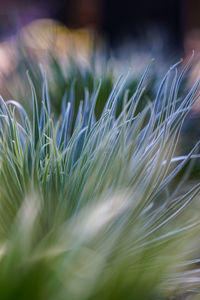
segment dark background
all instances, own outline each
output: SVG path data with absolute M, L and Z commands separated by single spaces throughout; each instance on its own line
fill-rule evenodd
M 30 1 L 14 0 L 1 0 L 0 21 L 0 39 L 2 40 L 18 31 L 23 26 L 33 20 L 40 18 L 53 18 L 60 21 L 69 27 L 74 28 L 86 27 L 90 26 L 103 36 L 109 45 L 114 48 L 128 40 L 136 40 L 145 39 L 146 33 L 150 34 L 160 34 L 164 39 L 168 48 L 175 49 L 180 52 L 192 47 L 185 43 L 187 39 L 188 33 L 199 28 L 200 18 L 200 1 L 196 0 L 170 0 L 164 1 L 156 0 L 152 1 L 148 0 L 125 0 L 121 1 L 109 0 L 59 0 L 55 1 L 37 0 Z

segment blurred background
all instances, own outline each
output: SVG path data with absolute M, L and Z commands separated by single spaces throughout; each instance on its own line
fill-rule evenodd
M 107 42 L 109 46 L 115 49 L 123 44 L 133 42 L 142 43 L 146 41 L 150 42 L 157 39 L 157 45 L 150 45 L 156 47 L 161 47 L 160 42 L 165 43 L 164 49 L 172 51 L 179 56 L 183 53 L 186 55 L 191 52 L 191 49 L 199 49 L 200 32 L 200 1 L 196 0 L 170 0 L 166 1 L 152 0 L 154 1 L 142 0 L 138 1 L 130 0 L 117 1 L 113 0 L 59 0 L 55 1 L 51 0 L 1 0 L 0 21 L 0 37 L 1 41 L 14 34 L 24 26 L 35 20 L 43 18 L 50 18 L 61 22 L 70 28 L 81 28 L 90 27 L 99 33 Z

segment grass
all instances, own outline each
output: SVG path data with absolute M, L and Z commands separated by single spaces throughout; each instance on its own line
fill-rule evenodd
M 85 89 L 84 98 L 77 99 L 72 81 L 67 88 L 68 96 L 63 98 L 60 114 L 56 115 L 50 100 L 48 84 L 44 73 L 42 71 L 42 103 L 39 98 L 38 86 L 34 85 L 29 73 L 28 78 L 32 95 L 32 108 L 29 114 L 20 102 L 0 100 L 0 253 L 0 299 L 6 299 L 132 299 L 167 299 L 179 293 L 190 293 L 192 297 L 198 295 L 199 278 L 195 276 L 198 260 L 198 250 L 195 243 L 195 237 L 199 229 L 199 218 L 198 211 L 192 208 L 192 203 L 198 207 L 200 184 L 195 185 L 186 193 L 181 194 L 181 186 L 184 180 L 172 185 L 175 178 L 198 149 L 199 143 L 182 161 L 173 162 L 182 125 L 186 116 L 197 99 L 198 81 L 186 95 L 178 97 L 182 79 L 190 63 L 190 61 L 181 72 L 177 72 L 177 64 L 170 68 L 161 83 L 154 101 L 148 103 L 139 110 L 149 66 L 132 94 L 126 90 L 127 79 L 123 76 L 114 84 L 100 112 L 96 114 L 102 82 L 95 82 L 90 91 Z M 82 77 L 78 77 L 78 84 L 85 86 Z M 122 106 L 121 111 L 117 111 L 120 102 Z

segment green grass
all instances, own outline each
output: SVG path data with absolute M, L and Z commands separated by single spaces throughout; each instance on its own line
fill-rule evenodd
M 198 293 L 199 281 L 190 281 L 195 275 L 196 252 L 195 237 L 199 229 L 199 216 L 197 210 L 190 208 L 191 203 L 197 207 L 200 190 L 200 185 L 193 186 L 188 193 L 181 194 L 181 185 L 185 183 L 181 178 L 173 189 L 171 187 L 174 179 L 188 162 L 198 148 L 198 144 L 182 161 L 175 163 L 173 161 L 183 121 L 196 100 L 198 81 L 184 97 L 178 98 L 181 81 L 189 64 L 178 74 L 177 64 L 170 68 L 160 84 L 155 101 L 148 102 L 138 110 L 144 91 L 144 86 L 148 72 L 148 67 L 133 93 L 126 91 L 127 82 L 124 76 L 120 77 L 110 92 L 102 108 L 97 110 L 97 101 L 101 101 L 100 93 L 102 86 L 101 82 L 94 84 L 88 93 L 87 84 L 83 98 L 77 99 L 72 80 L 67 88 L 68 97 L 64 98 L 61 107 L 61 112 L 57 117 L 52 108 L 46 77 L 42 74 L 42 103 L 38 97 L 40 87 L 33 84 L 31 76 L 28 75 L 33 104 L 27 99 L 32 108 L 28 114 L 19 102 L 0 100 L 0 285 L 0 298 L 5 300 L 10 299 L 127 299 L 167 299 L 178 293 Z M 77 81 L 83 88 L 86 82 L 79 76 Z M 117 112 L 120 102 L 123 108 Z

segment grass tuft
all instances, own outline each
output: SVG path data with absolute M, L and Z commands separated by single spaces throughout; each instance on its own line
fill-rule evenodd
M 171 67 L 160 84 L 155 101 L 149 102 L 139 110 L 144 88 L 148 67 L 132 94 L 126 91 L 127 78 L 121 76 L 110 92 L 102 109 L 98 111 L 103 82 L 99 82 L 89 91 L 85 89 L 84 97 L 77 100 L 74 82 L 71 83 L 63 100 L 59 116 L 53 114 L 46 77 L 42 70 L 42 102 L 38 97 L 37 88 L 28 72 L 28 78 L 32 95 L 32 104 L 31 116 L 23 106 L 14 100 L 6 102 L 0 98 L 0 276 L 0 299 L 73 299 L 165 299 L 178 292 L 195 291 L 199 284 L 199 278 L 191 279 L 197 271 L 194 267 L 193 247 L 195 242 L 194 238 L 199 229 L 199 218 L 189 206 L 200 196 L 200 185 L 193 186 L 186 194 L 170 187 L 173 180 L 196 152 L 199 144 L 187 155 L 173 161 L 182 125 L 186 116 L 197 99 L 198 81 L 184 97 L 178 98 L 181 81 L 189 65 L 190 61 L 179 75 L 177 68 L 177 64 Z M 81 87 L 85 83 L 77 81 Z

